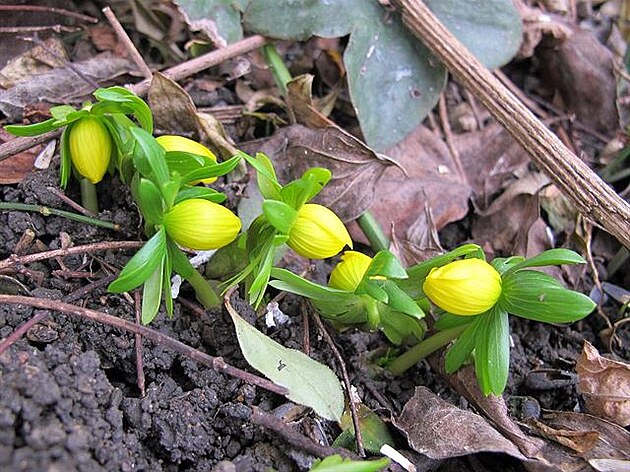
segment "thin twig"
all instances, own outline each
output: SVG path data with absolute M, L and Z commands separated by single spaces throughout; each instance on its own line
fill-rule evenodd
M 345 362 L 333 340 L 322 322 L 320 317 L 314 309 L 310 313 L 322 335 L 336 358 L 340 368 L 348 396 L 350 409 L 355 435 L 357 452 L 360 457 L 365 457 L 365 453 L 357 407 L 352 391 L 352 387 L 346 367 Z
M 253 423 L 261 426 L 278 434 L 290 444 L 314 456 L 321 458 L 337 454 L 350 459 L 359 459 L 359 457 L 345 449 L 332 447 L 319 444 L 298 432 L 291 426 L 283 422 L 274 416 L 263 411 L 256 407 L 253 407 L 249 420 Z
M 5 259 L 0 262 L 0 271 L 8 269 L 17 265 L 21 265 L 56 257 L 62 257 L 77 254 L 81 254 L 109 250 L 137 249 L 143 246 L 146 242 L 138 241 L 113 241 L 109 242 L 102 242 L 67 248 L 47 251 L 31 254 L 19 256 L 14 254 Z
M 24 305 L 78 316 L 82 318 L 101 323 L 120 329 L 141 335 L 159 345 L 165 346 L 177 353 L 185 356 L 214 370 L 239 379 L 249 384 L 255 385 L 274 393 L 284 396 L 288 393 L 287 389 L 263 378 L 237 368 L 226 363 L 222 358 L 211 356 L 172 338 L 160 332 L 115 316 L 105 314 L 97 311 L 55 300 L 11 295 L 0 295 L 0 304 L 5 303 L 15 305 Z
M 303 331 L 302 349 L 304 353 L 309 357 L 311 352 L 310 337 L 310 332 L 309 319 L 308 312 L 306 308 L 306 304 L 300 303 L 302 319 Z
M 111 8 L 109 6 L 102 9 L 102 11 L 114 30 L 117 36 L 122 42 L 129 53 L 131 58 L 138 68 L 139 70 L 146 79 L 152 79 L 152 72 L 120 23 Z
M 118 277 L 116 276 L 118 275 L 112 274 L 101 278 L 84 286 L 83 286 L 76 290 L 63 297 L 62 301 L 69 303 L 79 299 L 99 288 L 107 285 Z
M 74 27 L 70 27 L 57 24 L 58 25 L 40 26 L 34 26 L 12 27 L 0 27 L 0 34 L 13 34 L 34 33 L 51 30 L 57 33 L 67 32 L 72 33 L 80 30 L 82 28 Z
M 43 134 L 38 136 L 28 137 L 19 137 L 3 143 L 0 146 L 0 162 L 21 152 L 48 141 L 55 139 L 60 135 L 62 130 L 58 129 Z
M 490 72 L 462 45 L 421 0 L 392 0 L 396 5 L 401 7 L 403 22 L 411 32 L 424 42 L 461 84 L 472 92 L 488 110 L 521 145 L 538 165 L 573 203 L 584 216 L 600 225 L 626 246 L 630 248 L 630 204 L 621 198 L 579 158 L 574 154 L 546 127 Z
M 91 217 L 95 216 L 94 214 L 85 208 L 68 197 L 62 192 L 58 189 L 49 185 L 46 189 L 69 206 L 78 212 L 84 215 Z
M 0 5 L 0 11 L 4 11 L 19 12 L 23 11 L 40 12 L 50 13 L 72 18 L 91 23 L 98 23 L 98 19 L 93 17 L 65 9 L 45 6 L 23 5 Z
M 143 367 L 143 352 L 142 335 L 139 333 L 135 333 L 135 346 L 137 378 L 137 382 L 141 397 L 144 398 L 146 393 L 145 388 L 145 377 Z M 139 290 L 134 290 L 134 302 L 135 320 L 137 325 L 141 325 L 141 299 Z
M 444 138 L 450 153 L 456 169 L 460 177 L 465 184 L 468 184 L 468 179 L 464 169 L 458 152 L 453 142 L 452 132 L 447 111 L 445 95 L 446 94 L 442 93 L 439 100 L 439 115 L 444 136 Z

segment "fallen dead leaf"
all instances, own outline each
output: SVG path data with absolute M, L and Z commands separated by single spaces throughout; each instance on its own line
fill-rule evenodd
M 345 223 L 355 219 L 369 208 L 376 196 L 384 195 L 379 179 L 387 167 L 395 164 L 391 160 L 376 153 L 359 140 L 336 126 L 319 129 L 310 129 L 301 125 L 294 125 L 280 129 L 258 149 L 271 158 L 273 162 L 280 181 L 286 183 L 301 176 L 309 167 L 325 167 L 332 171 L 332 180 L 317 197 L 315 201 L 332 209 Z
M 604 357 L 589 343 L 585 341 L 582 353 L 578 360 L 576 368 L 578 375 L 578 390 L 584 397 L 587 412 L 593 415 L 598 416 L 623 426 L 630 426 L 630 364 L 612 360 Z
M 33 170 L 33 166 L 36 159 L 37 155 L 43 146 L 38 146 L 10 157 L 4 160 L 0 161 L 0 185 L 7 185 L 21 182 L 25 176 Z M 16 138 L 0 128 L 0 142 L 6 142 Z
M 199 120 L 197 116 L 197 109 L 188 93 L 184 90 L 174 81 L 168 78 L 159 72 L 155 72 L 150 86 L 148 92 L 148 102 L 153 113 L 155 128 L 162 134 L 174 134 L 186 136 L 192 139 L 199 140 Z
M 416 387 L 414 396 L 406 403 L 401 414 L 393 423 L 407 438 L 411 447 L 418 452 L 424 454 L 433 459 L 443 459 L 482 452 L 495 452 L 504 453 L 521 460 L 525 458 L 514 444 L 503 436 L 482 417 L 472 412 L 460 409 L 441 399 L 425 387 Z
M 57 37 L 51 37 L 44 41 L 42 45 L 37 45 L 20 55 L 10 60 L 0 71 L 0 87 L 5 88 L 9 88 L 13 86 L 17 83 L 27 79 L 31 76 L 47 72 L 57 67 L 63 67 L 68 55 L 62 40 Z

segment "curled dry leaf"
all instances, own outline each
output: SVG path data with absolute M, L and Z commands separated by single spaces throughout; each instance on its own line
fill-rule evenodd
M 148 93 L 148 101 L 154 116 L 155 127 L 161 134 L 173 134 L 184 135 L 193 139 L 198 139 L 199 135 L 199 121 L 197 115 L 197 109 L 188 93 L 179 86 L 176 82 L 160 73 L 155 71 Z
M 439 398 L 428 389 L 424 387 L 416 387 L 414 396 L 410 399 L 404 407 L 400 417 L 394 420 L 393 424 L 404 433 L 413 449 L 433 459 L 442 459 L 483 452 L 497 452 L 504 453 L 521 460 L 526 459 L 514 444 L 503 436 L 488 423 L 483 417 L 469 411 L 462 410 Z
M 379 179 L 387 167 L 396 164 L 391 160 L 376 153 L 359 140 L 336 126 L 319 129 L 310 129 L 300 125 L 294 125 L 279 130 L 259 149 L 273 160 L 280 182 L 287 182 L 299 177 L 310 167 L 326 167 L 332 172 L 332 180 L 317 197 L 315 201 L 332 209 L 345 222 L 355 219 L 369 208 L 376 195 L 380 196 L 385 194 L 380 187 Z
M 578 375 L 578 391 L 584 396 L 587 413 L 598 416 L 623 426 L 630 426 L 630 365 L 626 363 L 615 361 L 604 357 L 589 343 L 585 341 L 582 354 L 578 360 L 576 368 Z

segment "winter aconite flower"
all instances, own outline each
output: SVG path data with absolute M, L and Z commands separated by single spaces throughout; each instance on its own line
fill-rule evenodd
M 452 262 L 441 267 L 432 269 L 428 275 L 423 285 L 423 290 L 427 297 L 436 305 L 446 311 L 458 315 L 478 315 L 492 308 L 498 300 L 501 294 L 501 278 L 499 273 L 488 263 L 480 259 L 472 258 Z
M 344 225 L 337 215 L 329 209 L 319 204 L 305 204 L 299 209 L 297 217 L 289 233 L 287 244 L 297 253 L 305 257 L 313 259 L 324 259 L 338 254 L 346 245 L 352 248 L 352 241 L 348 232 Z
M 112 148 L 112 138 L 107 128 L 100 119 L 88 116 L 79 120 L 73 124 L 69 130 L 68 142 L 71 161 L 77 172 L 94 184 L 101 181 L 109 166 Z
M 169 236 L 180 245 L 193 250 L 204 250 L 215 249 L 225 246 L 235 239 L 241 228 L 241 222 L 239 218 L 226 208 L 218 204 L 202 199 L 188 199 L 177 204 L 164 216 L 164 225 Z
M 354 291 L 358 286 L 367 270 L 372 262 L 372 258 L 362 253 L 354 251 L 345 251 L 341 257 L 341 261 L 335 267 L 330 274 L 329 285 L 332 288 L 349 291 Z
M 170 152 L 175 151 L 186 152 L 204 157 L 206 160 L 216 163 L 218 158 L 205 146 L 193 140 L 182 136 L 172 135 L 163 135 L 156 138 L 156 140 L 165 151 Z M 195 185 L 199 183 L 209 184 L 216 181 L 216 177 L 209 178 L 190 182 L 190 184 Z

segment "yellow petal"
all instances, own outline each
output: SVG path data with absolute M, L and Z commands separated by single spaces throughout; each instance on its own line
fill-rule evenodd
M 338 254 L 346 245 L 352 248 L 352 241 L 348 232 L 343 223 L 336 214 L 324 206 L 316 204 L 305 204 L 299 209 L 297 218 L 290 231 L 287 243 L 295 252 L 305 257 L 313 259 L 324 259 Z
M 205 250 L 214 249 L 225 246 L 235 239 L 241 228 L 241 220 L 225 207 L 203 199 L 189 199 L 175 205 L 166 215 L 164 219 L 164 225 L 170 237 L 182 246 L 195 250 Z
M 75 169 L 80 174 L 94 184 L 101 181 L 109 165 L 112 147 L 112 139 L 108 130 L 101 120 L 94 117 L 89 116 L 81 119 L 71 125 L 68 139 L 70 158 Z
M 355 290 L 372 262 L 372 258 L 364 254 L 354 251 L 345 251 L 341 257 L 341 261 L 335 267 L 330 274 L 329 285 L 330 287 L 342 290 L 353 291 Z
M 186 152 L 202 156 L 207 159 L 213 162 L 217 162 L 217 158 L 215 154 L 206 147 L 198 142 L 182 136 L 172 135 L 163 135 L 156 138 L 156 140 L 164 150 L 168 152 L 175 151 Z M 190 182 L 191 185 L 195 185 L 199 183 L 210 184 L 217 180 L 216 176 L 209 178 Z
M 501 276 L 489 263 L 479 259 L 466 259 L 452 262 L 441 267 L 432 269 L 423 285 L 423 291 L 434 304 L 448 312 L 458 315 L 475 315 L 483 313 L 493 307 L 499 299 L 501 292 Z

